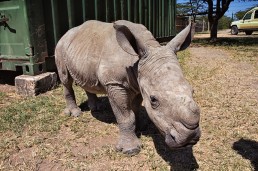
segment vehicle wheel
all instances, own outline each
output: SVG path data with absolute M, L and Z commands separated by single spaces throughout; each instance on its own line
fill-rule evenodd
M 245 31 L 246 35 L 251 35 L 253 32 L 254 31 Z
M 238 30 L 237 26 L 232 26 L 231 31 L 232 36 L 233 35 L 237 35 L 238 34 Z

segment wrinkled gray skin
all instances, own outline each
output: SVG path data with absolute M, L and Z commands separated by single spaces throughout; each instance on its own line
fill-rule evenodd
M 79 116 L 81 111 L 76 104 L 72 83 L 74 81 L 85 90 L 88 97 L 88 103 L 91 110 L 101 110 L 102 107 L 96 95 L 98 93 L 107 93 L 120 130 L 120 134 L 118 142 L 116 146 L 117 150 L 133 155 L 140 151 L 141 143 L 135 133 L 135 119 L 142 101 L 150 118 L 164 136 L 168 146 L 172 148 L 179 148 L 195 144 L 199 140 L 200 134 L 199 124 L 200 114 L 199 109 L 192 96 L 193 92 L 192 88 L 183 76 L 180 66 L 177 59 L 176 52 L 184 49 L 188 47 L 191 41 L 194 27 L 190 24 L 171 41 L 166 46 L 162 46 L 157 42 L 149 31 L 143 25 L 121 20 L 114 23 L 105 23 L 97 21 L 88 21 L 81 25 L 70 30 L 61 38 L 56 47 L 55 56 L 59 75 L 64 87 L 64 93 L 67 105 L 64 113 L 75 116 Z

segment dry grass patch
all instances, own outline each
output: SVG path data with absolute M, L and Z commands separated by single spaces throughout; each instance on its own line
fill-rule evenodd
M 237 43 L 226 46 L 218 44 L 200 47 L 200 42 L 190 49 L 191 57 L 188 57 L 183 64 L 184 71 L 188 79 L 192 84 L 196 91 L 195 96 L 202 110 L 201 117 L 202 136 L 201 140 L 195 149 L 194 153 L 200 166 L 200 170 L 257 170 L 258 168 L 258 117 L 258 68 L 257 63 L 258 59 L 257 52 L 257 44 L 253 44 L 249 46 L 245 46 Z M 230 44 L 230 42 L 227 43 L 224 38 L 224 44 Z

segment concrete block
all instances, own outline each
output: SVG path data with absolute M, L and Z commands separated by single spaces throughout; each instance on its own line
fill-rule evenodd
M 16 93 L 21 95 L 28 96 L 35 96 L 41 93 L 43 93 L 54 88 L 57 84 L 57 74 L 53 72 L 49 72 L 34 76 L 25 75 L 22 75 L 15 77 L 15 83 Z

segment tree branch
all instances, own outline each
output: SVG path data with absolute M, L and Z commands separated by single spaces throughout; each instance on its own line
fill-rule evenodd
M 230 4 L 233 0 L 222 0 L 222 10 L 219 16 L 217 17 L 221 18 L 225 13 L 228 9 Z
M 208 7 L 208 18 L 209 22 L 212 22 L 213 20 L 213 0 L 205 0 L 206 3 L 207 1 Z
M 221 0 L 217 0 L 216 5 L 216 13 L 215 18 L 217 19 L 221 12 L 221 9 L 220 4 Z

